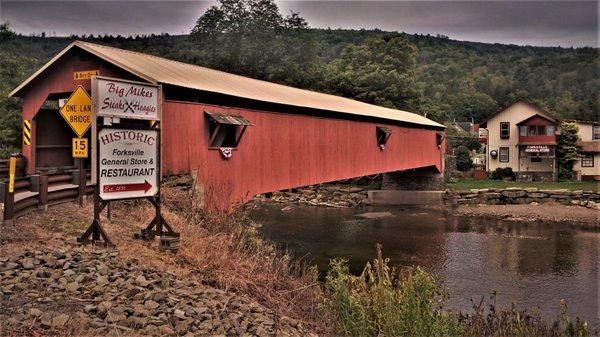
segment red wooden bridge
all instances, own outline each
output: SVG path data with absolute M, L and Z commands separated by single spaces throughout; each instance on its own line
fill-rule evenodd
M 197 177 L 198 187 L 207 208 L 226 209 L 248 200 L 256 194 L 379 173 L 420 170 L 442 174 L 445 143 L 444 126 L 414 113 L 372 105 L 345 98 L 289 87 L 139 53 L 85 42 L 76 41 L 62 51 L 13 91 L 10 95 L 22 98 L 23 119 L 31 123 L 31 143 L 23 143 L 23 154 L 27 161 L 26 173 L 31 175 L 75 169 L 71 154 L 71 139 L 75 136 L 58 112 L 59 100 L 66 99 L 80 84 L 90 92 L 90 79 L 78 75 L 84 72 L 103 76 L 162 84 L 163 89 L 161 130 L 162 146 L 162 171 L 164 175 L 191 173 Z

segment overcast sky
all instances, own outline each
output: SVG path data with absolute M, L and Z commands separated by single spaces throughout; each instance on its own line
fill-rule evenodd
M 469 2 L 439 1 L 276 1 L 283 13 L 298 12 L 306 19 L 311 27 L 330 28 L 379 28 L 383 30 L 447 35 L 454 39 L 487 42 L 511 43 L 544 46 L 598 46 L 598 1 L 473 1 Z M 188 33 L 198 17 L 216 1 L 127 1 L 66 1 L 52 2 L 10 1 L 0 0 L 0 22 L 9 21 L 13 30 L 26 34 L 44 32 L 49 35 L 92 34 L 134 35 L 167 32 L 173 34 Z

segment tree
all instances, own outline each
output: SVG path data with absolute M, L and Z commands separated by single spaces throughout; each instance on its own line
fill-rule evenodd
M 472 94 L 463 94 L 455 98 L 454 103 L 453 102 L 454 116 L 458 119 L 464 121 L 469 121 L 474 120 L 475 122 L 479 122 L 490 116 L 500 109 L 497 103 L 489 96 L 483 93 L 474 93 Z
M 5 23 L 0 24 L 0 42 L 2 42 L 13 38 L 16 36 L 15 32 L 11 30 L 9 26 L 10 26 L 9 22 L 5 22 Z
M 559 179 L 572 179 L 573 175 L 573 169 L 574 163 L 578 160 L 580 156 L 578 143 L 579 139 L 577 125 L 573 123 L 562 123 L 560 126 L 560 133 L 557 138 L 556 154 L 558 165 L 558 169 Z
M 398 34 L 392 34 L 379 38 L 370 38 L 360 45 L 349 44 L 343 51 L 339 58 L 329 65 L 327 75 L 327 86 L 332 93 L 352 98 L 369 103 L 395 108 L 414 110 L 420 105 L 421 89 L 415 79 L 415 71 L 416 59 L 418 52 L 417 48 L 408 41 L 405 36 Z
M 21 111 L 19 101 L 14 98 L 8 98 L 8 93 L 15 87 L 19 80 L 25 77 L 28 71 L 34 64 L 31 59 L 20 56 L 16 56 L 0 51 L 0 79 L 4 79 L 0 83 L 0 158 L 5 158 L 14 152 L 19 151 L 21 144 Z
M 295 12 L 286 17 L 281 15 L 277 6 L 273 0 L 220 0 L 219 5 L 210 7 L 197 21 L 191 32 L 190 37 L 197 45 L 200 54 L 197 58 L 206 66 L 261 79 L 305 87 L 315 87 L 320 71 L 320 67 L 316 55 L 315 44 L 311 34 L 307 31 L 308 26 L 305 20 Z
M 472 164 L 469 149 L 465 146 L 463 145 L 458 147 L 455 151 L 456 158 L 457 162 L 457 169 L 460 171 L 467 171 L 472 168 Z

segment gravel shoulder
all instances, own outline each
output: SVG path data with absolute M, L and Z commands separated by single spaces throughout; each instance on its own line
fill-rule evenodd
M 577 206 L 569 206 L 556 203 L 550 204 L 541 204 L 537 205 L 525 204 L 503 205 L 489 205 L 485 204 L 467 205 L 458 205 L 454 211 L 460 215 L 489 216 L 506 220 L 525 221 L 536 221 L 559 222 L 585 228 L 596 229 L 600 229 L 600 211 L 593 209 Z
M 191 267 L 181 255 L 162 251 L 158 247 L 158 243 L 131 239 L 150 219 L 153 213 L 144 211 L 144 220 L 133 223 L 130 208 L 122 207 L 113 210 L 113 221 L 102 217 L 103 225 L 117 246 L 113 249 L 77 245 L 75 239 L 89 225 L 92 205 L 89 201 L 83 209 L 70 203 L 52 207 L 45 213 L 33 212 L 18 219 L 14 225 L 0 225 L 0 336 L 246 336 L 316 336 L 305 323 L 285 316 L 265 306 L 250 295 L 217 288 L 198 270 Z
M 66 249 L 25 250 L 19 254 L 0 258 L 0 323 L 0 335 L 72 335 L 103 336 L 107 335 L 186 336 L 305 336 L 310 334 L 297 321 L 284 317 L 278 317 L 272 312 L 248 298 L 207 286 L 192 278 L 182 279 L 173 274 L 144 268 L 133 262 L 123 263 L 115 250 L 90 250 L 86 248 L 75 247 Z

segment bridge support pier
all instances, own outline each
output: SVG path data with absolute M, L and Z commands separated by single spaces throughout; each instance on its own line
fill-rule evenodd
M 436 168 L 432 167 L 428 167 L 424 168 L 414 169 L 409 170 L 392 172 L 383 174 L 382 183 L 382 190 L 424 190 L 428 191 L 437 190 L 444 190 L 444 183 L 443 174 L 438 172 Z

